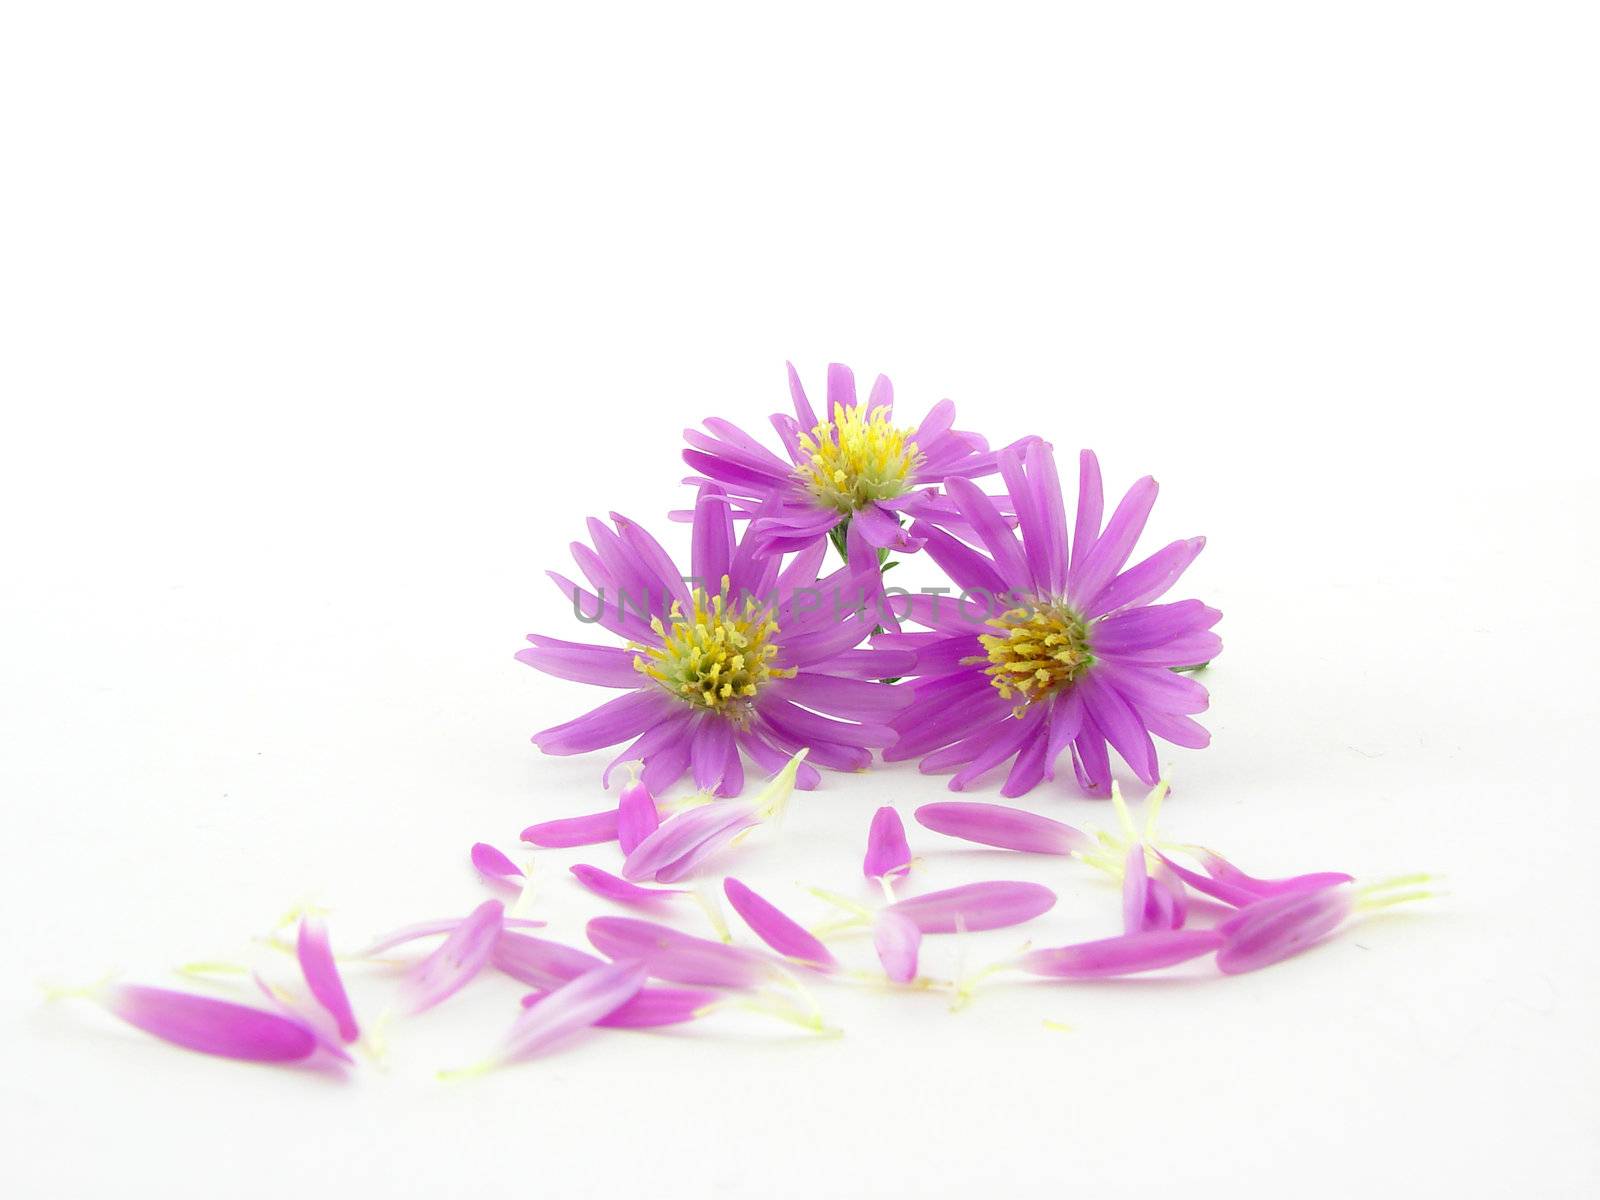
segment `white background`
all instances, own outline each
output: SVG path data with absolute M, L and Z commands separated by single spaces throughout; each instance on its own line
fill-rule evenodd
M 13 1196 L 627 1195 L 1130 1195 L 1588 1195 L 1597 1178 L 1595 644 L 1596 24 L 1587 5 L 1319 5 L 550 9 L 464 5 L 13 5 L 0 25 L 2 436 L 0 440 L 0 791 L 6 801 L 3 1123 Z M 480 837 L 510 849 L 528 821 L 600 807 L 599 757 L 543 760 L 526 738 L 597 699 L 512 661 L 524 633 L 568 629 L 564 602 L 544 580 L 587 515 L 616 509 L 653 523 L 683 501 L 680 428 L 714 414 L 757 428 L 785 402 L 785 358 L 818 388 L 830 359 L 890 374 L 907 415 L 952 396 L 966 428 L 1099 450 L 1112 488 L 1150 471 L 1164 487 L 1144 548 L 1199 532 L 1211 542 L 1181 588 L 1225 610 L 1207 752 L 1171 752 L 1170 835 L 1213 844 L 1255 871 L 1443 872 L 1450 894 L 1257 975 L 1069 987 L 998 983 L 953 1016 L 939 996 L 833 986 L 818 993 L 845 1037 L 821 1042 L 742 1017 L 666 1034 L 611 1034 L 469 1085 L 433 1081 L 494 1042 L 518 989 L 494 981 L 393 1032 L 391 1065 L 348 1082 L 183 1055 L 74 1004 L 43 1005 L 35 980 L 88 981 L 110 966 L 157 983 L 181 960 L 236 955 L 295 899 L 320 898 L 342 944 L 479 901 L 464 853 Z M 942 798 L 942 783 L 904 766 L 828 781 L 729 866 L 808 921 L 823 914 L 797 882 L 864 892 L 857 866 L 871 809 Z M 1044 945 L 1115 931 L 1116 890 L 1077 865 L 973 851 L 913 830 L 921 888 L 1005 875 L 1050 881 L 1062 902 L 1028 933 Z M 540 853 L 540 910 L 566 939 L 596 910 L 563 869 L 587 853 Z M 1014 949 L 1016 933 L 929 949 L 935 974 Z M 1110 816 L 1057 783 L 1026 803 L 1079 824 Z M 361 1003 L 381 1007 L 384 977 L 358 973 Z

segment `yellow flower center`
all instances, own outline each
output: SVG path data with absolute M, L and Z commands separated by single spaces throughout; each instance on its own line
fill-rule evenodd
M 908 491 L 910 478 L 922 456 L 912 437 L 915 428 L 891 426 L 886 410 L 881 407 L 868 411 L 860 405 L 839 408 L 835 419 L 822 421 L 808 434 L 801 434 L 800 445 L 808 459 L 796 470 L 800 480 L 823 505 L 848 515 L 874 501 L 896 498 Z
M 991 682 L 1005 700 L 1020 699 L 1013 714 L 1021 717 L 1029 705 L 1048 697 L 1080 677 L 1094 661 L 1088 647 L 1088 624 L 1062 604 L 1045 604 L 1035 607 L 1013 609 L 986 622 L 998 632 L 978 636 L 986 654 L 962 660 L 967 664 L 989 663 L 986 670 Z
M 651 628 L 661 640 L 658 646 L 629 643 L 636 654 L 633 667 L 691 704 L 724 713 L 748 703 L 768 680 L 793 676 L 797 669 L 772 666 L 779 649 L 773 639 L 779 628 L 766 606 L 747 596 L 742 606 L 729 600 L 730 580 L 723 576 L 720 594 L 710 595 L 697 587 L 692 594 L 693 613 L 685 617 L 678 601 L 672 605 L 670 629 L 657 616 L 651 619 Z

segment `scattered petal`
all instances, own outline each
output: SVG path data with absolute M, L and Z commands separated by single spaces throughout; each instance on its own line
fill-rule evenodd
M 1019 961 L 1020 968 L 1033 974 L 1068 979 L 1099 979 L 1138 973 L 1175 965 L 1217 950 L 1227 943 L 1227 938 L 1217 930 L 1152 930 L 1060 947 L 1026 952 Z
M 453 930 L 442 944 L 408 971 L 402 985 L 398 1005 L 402 1011 L 415 1014 L 437 1005 L 470 982 L 489 960 L 503 927 L 503 906 L 500 901 L 490 900 L 479 906 Z
M 819 970 L 830 971 L 837 967 L 837 962 L 821 941 L 770 903 L 733 877 L 724 879 L 724 891 L 731 905 L 756 935 L 776 952 Z
M 698 938 L 653 922 L 621 917 L 601 917 L 592 919 L 585 928 L 590 941 L 603 954 L 616 960 L 635 959 L 645 963 L 651 976 L 670 982 L 712 987 L 750 988 L 773 979 L 773 965 L 746 949 Z
M 340 1038 L 347 1044 L 359 1039 L 360 1031 L 350 1001 L 332 952 L 326 927 L 319 917 L 307 915 L 300 921 L 296 950 L 303 976 L 312 995 L 336 1023 Z
M 976 802 L 938 802 L 919 807 L 915 814 L 917 821 L 930 830 L 978 843 L 1018 851 L 1066 856 L 1088 848 L 1092 844 L 1087 835 L 1067 824 L 1012 807 Z
M 622 853 L 627 856 L 647 837 L 656 831 L 660 824 L 659 814 L 655 801 L 647 787 L 639 780 L 632 780 L 624 788 L 619 799 L 617 814 L 617 827 L 618 839 Z
M 968 884 L 899 901 L 887 908 L 908 918 L 924 933 L 975 932 L 1020 924 L 1049 910 L 1055 904 L 1056 896 L 1050 889 L 1032 882 L 999 881 Z
M 287 1017 L 221 999 L 136 984 L 106 984 L 86 994 L 122 1020 L 162 1040 L 181 1047 L 221 1057 L 252 1062 L 293 1062 L 307 1059 L 318 1047 L 318 1040 L 308 1025 Z
M 544 822 L 530 826 L 522 831 L 521 840 L 546 848 L 568 848 L 612 842 L 618 839 L 618 813 L 614 808 L 602 812 Z
M 655 889 L 643 887 L 598 868 L 587 864 L 575 864 L 568 869 L 586 889 L 603 898 L 624 904 L 640 906 L 653 906 L 674 896 L 686 894 L 684 889 Z
M 500 1065 L 533 1057 L 596 1023 L 615 1011 L 639 992 L 648 974 L 642 962 L 619 961 L 598 966 L 557 988 L 538 1003 L 524 1010 L 513 1025 L 501 1050 L 490 1065 Z
M 524 878 L 524 871 L 501 851 L 488 843 L 478 842 L 472 848 L 470 854 L 472 865 L 482 874 L 492 879 L 515 884 Z
M 894 808 L 886 806 L 878 809 L 871 822 L 863 870 L 866 877 L 873 880 L 890 880 L 902 878 L 910 871 L 911 855 L 901 818 Z
M 890 907 L 880 912 L 874 921 L 873 928 L 874 947 L 887 976 L 891 981 L 904 984 L 914 981 L 918 973 L 918 961 L 922 932 L 915 921 Z

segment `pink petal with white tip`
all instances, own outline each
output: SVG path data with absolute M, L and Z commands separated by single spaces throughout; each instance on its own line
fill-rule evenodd
M 704 990 L 646 986 L 610 1014 L 595 1023 L 597 1027 L 624 1029 L 652 1028 L 685 1023 L 698 1018 L 723 999 L 720 993 Z M 523 1007 L 531 1007 L 548 997 L 549 991 L 529 993 L 522 1001 Z
M 307 914 L 300 922 L 296 946 L 297 957 L 306 983 L 312 995 L 334 1020 L 340 1037 L 345 1043 L 355 1042 L 361 1033 L 332 951 L 326 927 L 320 918 Z
M 908 918 L 924 933 L 973 932 L 1011 926 L 1030 920 L 1053 907 L 1057 896 L 1049 889 L 1034 882 L 997 881 L 968 884 L 899 901 L 887 908 Z
M 879 912 L 873 924 L 873 941 L 876 952 L 888 978 L 895 983 L 910 983 L 917 977 L 919 952 L 923 932 L 912 919 L 889 908 Z
M 415 1014 L 437 1005 L 469 983 L 490 959 L 497 938 L 502 932 L 503 906 L 498 900 L 489 900 L 477 908 L 455 928 L 438 948 L 408 971 L 402 984 L 398 1004 L 402 1011 Z
M 529 1058 L 592 1026 L 615 1011 L 640 991 L 648 974 L 642 962 L 620 961 L 599 966 L 556 989 L 537 1004 L 525 1010 L 512 1026 L 499 1057 L 499 1062 L 510 1062 Z
M 772 949 L 782 955 L 823 971 L 831 971 L 837 968 L 837 962 L 821 941 L 770 903 L 733 877 L 724 879 L 724 891 L 731 905 L 756 935 Z

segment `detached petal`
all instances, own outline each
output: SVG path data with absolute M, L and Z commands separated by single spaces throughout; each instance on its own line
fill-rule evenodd
M 897 811 L 892 807 L 885 806 L 878 809 L 870 825 L 867 848 L 862 870 L 868 879 L 901 879 L 910 871 L 911 855 L 902 821 Z
M 1037 883 L 1006 881 L 973 883 L 896 902 L 886 909 L 907 917 L 924 933 L 974 932 L 1017 925 L 1053 908 L 1057 896 L 1049 889 Z
M 522 831 L 521 840 L 547 848 L 566 848 L 604 843 L 618 840 L 618 810 L 607 810 L 602 812 L 544 822 L 530 826 Z
M 1049 949 L 1034 950 L 1024 955 L 1020 964 L 1022 969 L 1034 974 L 1067 979 L 1087 979 L 1108 978 L 1143 972 L 1173 965 L 1213 952 L 1226 944 L 1227 940 L 1219 931 L 1182 929 L 1147 931 Z
M 360 1035 L 360 1030 L 333 954 L 325 924 L 320 918 L 308 915 L 301 919 L 297 940 L 297 955 L 304 979 L 312 995 L 334 1020 L 341 1040 L 347 1043 L 356 1041 Z
M 524 878 L 524 872 L 505 854 L 490 844 L 481 842 L 473 845 L 470 854 L 472 865 L 483 875 L 497 881 L 515 884 Z
M 1228 942 L 1218 954 L 1218 968 L 1228 974 L 1242 973 L 1270 965 L 1308 949 L 1334 930 L 1350 915 L 1353 907 L 1352 890 L 1339 882 L 1319 890 L 1268 897 L 1240 911 L 1218 928 Z
M 659 828 L 660 818 L 654 798 L 642 781 L 635 780 L 626 785 L 620 795 L 616 818 L 618 840 L 623 855 L 629 855 L 647 837 Z
M 787 957 L 823 971 L 836 970 L 837 962 L 821 941 L 766 900 L 732 877 L 724 879 L 724 891 L 731 905 L 756 935 L 773 950 Z
M 503 906 L 499 900 L 489 900 L 477 908 L 456 927 L 438 948 L 408 971 L 401 987 L 399 1006 L 405 1012 L 415 1014 L 437 1005 L 470 982 L 489 960 L 503 926 Z
M 290 1018 L 224 1000 L 141 985 L 113 984 L 96 990 L 91 997 L 117 1017 L 151 1035 L 178 1046 L 221 1057 L 254 1062 L 291 1062 L 306 1059 L 317 1049 L 318 1040 L 309 1027 Z
M 494 968 L 516 980 L 546 990 L 552 990 L 603 963 L 601 959 L 584 951 L 534 936 L 503 931 L 495 941 L 490 960 Z
M 599 868 L 584 864 L 575 864 L 568 869 L 585 888 L 597 895 L 619 903 L 631 905 L 652 906 L 672 896 L 684 894 L 684 889 L 652 889 L 639 886 Z
M 639 992 L 647 976 L 645 965 L 634 961 L 621 961 L 598 966 L 556 989 L 537 1004 L 525 1010 L 512 1026 L 498 1060 L 503 1063 L 526 1059 L 541 1053 L 557 1043 L 593 1025 L 615 1011 Z
M 684 1023 L 698 1018 L 707 1009 L 722 1001 L 721 993 L 705 990 L 646 986 L 607 1016 L 595 1022 L 596 1027 L 627 1029 L 651 1028 Z M 530 1007 L 549 997 L 549 992 L 540 991 L 529 994 L 522 999 L 523 1007 Z
M 1072 826 L 1024 810 L 998 805 L 974 802 L 939 802 L 918 807 L 915 814 L 917 821 L 931 830 L 977 843 L 1018 851 L 1066 856 L 1091 847 L 1091 839 Z
M 918 975 L 918 960 L 922 931 L 913 919 L 890 908 L 880 911 L 873 924 L 873 939 L 876 952 L 888 978 L 895 983 L 911 983 Z
M 1195 852 L 1211 878 L 1242 889 L 1259 898 L 1318 890 L 1341 883 L 1352 882 L 1354 877 L 1342 872 L 1319 872 L 1278 879 L 1258 879 L 1247 874 L 1216 853 L 1203 848 Z
M 592 944 L 603 954 L 614 959 L 637 959 L 645 964 L 651 976 L 670 982 L 713 987 L 750 988 L 772 979 L 772 965 L 751 951 L 687 935 L 658 923 L 623 917 L 601 917 L 590 920 L 585 930 Z
M 654 878 L 662 882 L 673 882 L 690 874 L 699 863 L 725 847 L 740 833 L 760 823 L 761 817 L 752 802 L 723 800 L 710 802 L 674 815 L 641 841 L 625 860 L 621 874 L 628 880 Z

